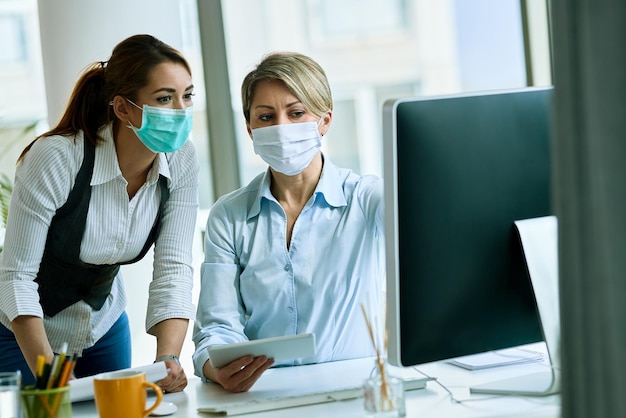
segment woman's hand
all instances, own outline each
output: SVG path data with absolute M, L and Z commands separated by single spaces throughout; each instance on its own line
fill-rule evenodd
M 248 391 L 265 371 L 274 364 L 274 359 L 269 359 L 265 356 L 253 357 L 248 355 L 235 360 L 223 367 L 219 368 L 215 368 L 211 366 L 210 361 L 207 361 L 203 367 L 203 372 L 207 378 L 219 384 L 227 390 L 235 393 Z
M 164 392 L 178 392 L 183 390 L 187 385 L 187 377 L 177 358 L 180 354 L 181 349 L 186 334 L 188 323 L 188 319 L 172 318 L 158 323 L 153 327 L 151 331 L 157 338 L 157 344 L 156 361 L 164 361 L 168 370 L 168 375 L 156 383 L 162 388 Z
M 156 383 L 162 388 L 164 393 L 175 392 L 179 392 L 183 390 L 187 385 L 188 381 L 185 373 L 183 368 L 174 360 L 166 360 L 165 363 L 168 370 L 168 375 L 164 378 Z

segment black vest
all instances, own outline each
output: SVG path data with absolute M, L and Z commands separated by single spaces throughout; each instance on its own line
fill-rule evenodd
M 79 257 L 81 244 L 85 228 L 91 193 L 90 184 L 93 172 L 95 157 L 95 145 L 85 138 L 84 143 L 84 159 L 66 203 L 56 211 L 49 228 L 43 256 L 36 279 L 41 304 L 44 314 L 51 317 L 82 299 L 97 311 L 102 307 L 111 290 L 113 281 L 119 270 L 121 264 L 131 264 L 143 258 L 158 236 L 161 218 L 165 203 L 169 197 L 166 177 L 159 176 L 159 182 L 161 193 L 161 201 L 155 221 L 146 242 L 139 255 L 131 261 L 108 265 L 95 265 L 82 262 Z

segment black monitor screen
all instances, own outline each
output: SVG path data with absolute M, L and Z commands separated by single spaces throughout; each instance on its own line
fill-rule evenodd
M 550 215 L 550 162 L 549 123 L 552 88 L 531 88 L 514 91 L 390 101 L 384 105 L 384 159 L 388 300 L 389 358 L 392 363 L 407 366 L 541 341 L 543 337 L 534 297 L 514 221 Z

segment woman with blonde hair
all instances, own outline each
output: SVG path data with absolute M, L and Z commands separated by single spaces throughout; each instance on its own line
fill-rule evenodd
M 374 355 L 360 304 L 372 310 L 378 309 L 383 267 L 380 253 L 383 236 L 382 180 L 374 176 L 360 176 L 348 169 L 336 167 L 320 150 L 323 138 L 329 130 L 333 117 L 333 106 L 331 92 L 324 70 L 311 58 L 298 53 L 285 52 L 269 54 L 245 78 L 242 85 L 243 112 L 254 150 L 270 167 L 246 186 L 219 199 L 211 209 L 207 222 L 205 245 L 205 259 L 201 267 L 202 282 L 194 331 L 195 352 L 194 357 L 195 373 L 204 379 L 213 381 L 234 392 L 247 391 L 269 366 L 283 366 L 333 361 Z M 211 365 L 207 352 L 208 346 L 303 333 L 315 333 L 316 353 L 313 357 L 277 363 L 263 356 L 245 356 L 219 369 Z

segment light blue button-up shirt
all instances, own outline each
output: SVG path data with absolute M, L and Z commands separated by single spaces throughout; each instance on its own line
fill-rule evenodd
M 201 267 L 201 287 L 193 338 L 196 348 L 193 358 L 196 375 L 203 376 L 202 367 L 208 359 L 207 346 L 278 336 L 313 333 L 316 339 L 316 353 L 313 357 L 274 364 L 291 365 L 333 361 L 375 355 L 361 307 L 363 303 L 372 317 L 381 315 L 381 298 L 384 276 L 383 233 L 383 197 L 382 180 L 375 176 L 360 176 L 347 169 L 337 167 L 325 158 L 323 171 L 315 191 L 303 209 L 294 225 L 289 250 L 286 244 L 287 219 L 284 211 L 270 191 L 271 176 L 269 170 L 255 178 L 249 185 L 222 197 L 213 206 L 208 217 L 205 242 L 205 259 Z

